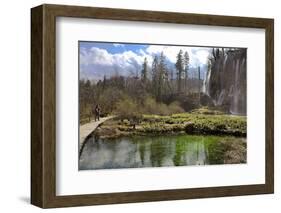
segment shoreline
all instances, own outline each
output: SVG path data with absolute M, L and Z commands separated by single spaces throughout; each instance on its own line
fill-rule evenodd
M 144 115 L 139 122 L 132 125 L 130 121 L 126 119 L 122 121 L 117 118 L 109 120 L 105 122 L 96 129 L 93 133 L 94 136 L 102 138 L 117 138 L 129 136 L 149 136 L 172 135 L 179 135 L 183 134 L 192 135 L 203 135 L 226 136 L 230 136 L 246 138 L 247 137 L 246 128 L 246 116 L 218 115 L 207 115 L 187 113 L 182 113 L 169 116 L 149 115 Z

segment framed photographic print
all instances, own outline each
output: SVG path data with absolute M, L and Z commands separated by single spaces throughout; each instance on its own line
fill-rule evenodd
M 42 5 L 31 9 L 31 98 L 32 113 L 31 170 L 31 203 L 42 208 L 170 200 L 273 193 L 274 189 L 274 47 L 274 23 L 272 19 L 163 12 L 56 5 Z

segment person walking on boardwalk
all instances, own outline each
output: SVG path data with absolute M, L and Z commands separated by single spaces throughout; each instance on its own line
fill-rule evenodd
M 97 121 L 99 121 L 100 119 L 100 115 L 101 109 L 99 105 L 97 104 L 95 107 L 94 111 L 95 117 L 95 121 L 99 120 Z

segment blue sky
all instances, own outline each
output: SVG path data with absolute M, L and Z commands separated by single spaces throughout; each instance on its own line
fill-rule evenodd
M 123 52 L 128 51 L 132 51 L 137 53 L 139 50 L 143 49 L 143 50 L 147 48 L 150 45 L 136 44 L 127 44 L 113 43 L 95 42 L 80 42 L 80 48 L 84 48 L 89 50 L 93 47 L 94 47 L 107 50 L 109 53 L 114 54 Z
M 149 67 L 151 66 L 154 55 L 159 55 L 163 51 L 166 58 L 166 64 L 171 69 L 175 69 L 176 56 L 180 49 L 188 52 L 190 59 L 190 66 L 191 70 L 200 66 L 204 69 L 207 63 L 207 59 L 210 52 L 211 48 L 205 47 L 178 46 L 164 45 L 139 44 L 117 43 L 93 42 L 86 42 L 79 42 L 80 68 L 80 78 L 96 80 L 103 79 L 104 75 L 108 77 L 116 74 L 125 76 L 136 75 L 140 72 L 144 59 L 147 58 Z

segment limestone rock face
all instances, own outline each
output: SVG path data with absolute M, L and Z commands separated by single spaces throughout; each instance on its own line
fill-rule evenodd
M 205 88 L 205 94 L 212 98 L 213 102 L 215 106 L 223 107 L 227 112 L 234 114 L 246 115 L 247 101 L 247 77 L 246 68 L 247 53 L 245 48 L 235 48 L 237 49 L 222 50 L 218 49 L 213 51 L 213 56 L 211 59 L 208 71 L 207 72 L 204 88 Z

